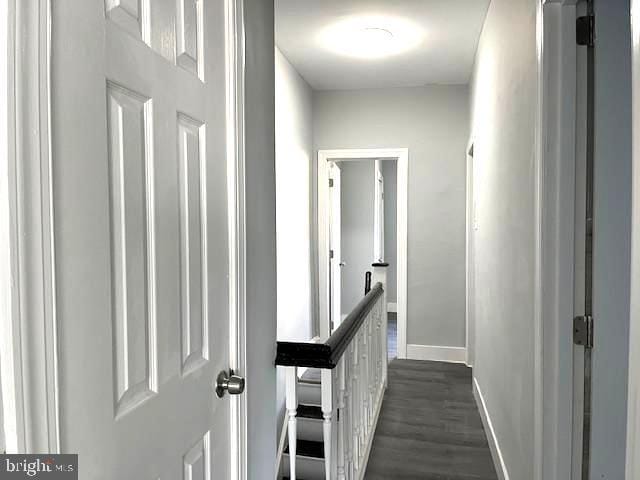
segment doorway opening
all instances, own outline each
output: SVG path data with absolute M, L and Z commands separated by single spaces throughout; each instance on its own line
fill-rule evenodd
M 365 293 L 366 275 L 376 263 L 388 264 L 387 310 L 390 314 L 389 335 L 389 350 L 392 357 L 406 358 L 407 268 L 407 211 L 408 149 L 370 149 L 318 150 L 318 282 L 320 294 L 320 326 L 321 336 L 330 334 Z
M 364 159 L 360 161 L 331 161 L 329 165 L 329 204 L 330 227 L 329 243 L 330 321 L 333 332 L 371 289 L 372 264 L 387 264 L 387 282 L 386 297 L 388 316 L 388 351 L 390 360 L 397 356 L 397 171 L 396 160 Z

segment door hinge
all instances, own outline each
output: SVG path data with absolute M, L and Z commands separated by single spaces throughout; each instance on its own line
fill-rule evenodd
M 329 252 L 329 258 L 332 259 L 334 258 L 334 252 L 335 251 L 331 250 Z
M 595 44 L 595 15 L 587 15 L 576 18 L 576 41 L 578 45 L 593 47 Z
M 589 315 L 579 316 L 574 318 L 574 331 L 573 336 L 574 340 L 574 344 L 588 348 L 593 348 L 593 317 Z
M 334 186 L 334 182 L 333 179 L 330 178 L 329 181 L 329 187 L 333 187 Z

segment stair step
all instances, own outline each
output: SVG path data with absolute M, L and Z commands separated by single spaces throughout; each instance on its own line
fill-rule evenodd
M 321 384 L 321 370 L 317 368 L 308 368 L 305 372 L 301 377 L 299 381 L 303 383 L 314 384 Z
M 303 404 L 299 404 L 297 408 L 297 417 L 311 419 L 316 419 L 321 420 L 323 419 L 323 415 L 321 407 L 316 405 Z
M 297 442 L 297 446 L 296 457 L 307 457 L 320 459 L 324 459 L 324 446 L 323 442 L 304 440 L 299 439 Z M 289 454 L 289 445 L 285 449 L 284 453 Z
M 297 391 L 298 395 L 298 400 L 299 404 L 315 405 L 319 405 L 321 402 L 321 384 L 317 383 L 302 381 L 302 380 L 298 382 L 298 387 Z

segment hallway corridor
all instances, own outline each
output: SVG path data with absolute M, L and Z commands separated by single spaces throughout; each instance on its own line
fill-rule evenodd
M 498 480 L 480 417 L 473 397 L 471 369 L 463 365 L 446 363 L 395 359 L 389 365 L 388 375 L 389 381 L 376 430 L 365 479 L 369 480 L 408 479 L 435 480 L 462 480 L 466 479 L 487 480 Z

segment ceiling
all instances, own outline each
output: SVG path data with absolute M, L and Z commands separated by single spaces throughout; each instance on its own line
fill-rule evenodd
M 323 90 L 418 86 L 429 84 L 468 84 L 471 75 L 477 44 L 490 0 L 275 0 L 276 12 L 276 44 L 289 61 L 314 89 Z M 412 48 L 381 58 L 358 58 L 334 52 L 331 48 L 342 41 L 331 28 L 362 19 L 367 30 L 387 28 L 398 38 L 414 31 Z M 385 19 L 389 20 L 391 27 L 385 26 Z

